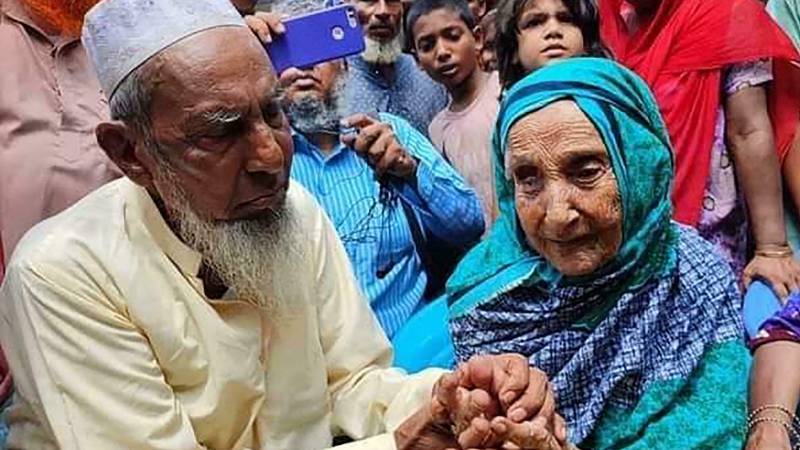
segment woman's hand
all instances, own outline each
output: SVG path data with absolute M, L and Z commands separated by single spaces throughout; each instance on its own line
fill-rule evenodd
M 773 290 L 780 299 L 784 302 L 792 292 L 797 291 L 800 287 L 800 264 L 797 263 L 792 256 L 780 257 L 769 257 L 756 255 L 747 266 L 743 273 L 743 282 L 746 289 L 754 279 L 759 278 L 763 279 L 771 284 Z
M 791 450 L 791 445 L 789 436 L 787 431 L 782 424 L 770 422 L 762 422 L 757 424 L 751 429 L 745 450 Z

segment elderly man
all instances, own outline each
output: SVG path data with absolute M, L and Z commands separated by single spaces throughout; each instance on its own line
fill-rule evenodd
M 447 106 L 448 96 L 444 88 L 431 80 L 416 64 L 413 57 L 402 53 L 404 39 L 402 32 L 403 5 L 401 0 L 349 0 L 357 10 L 359 19 L 364 28 L 366 49 L 360 56 L 349 59 L 350 68 L 347 83 L 347 106 L 350 113 L 372 113 L 385 112 L 401 117 L 409 122 L 419 131 L 427 136 L 428 127 L 434 116 Z
M 338 131 L 346 110 L 344 93 L 347 76 L 346 64 L 341 60 L 321 64 L 309 70 L 289 69 L 280 74 L 280 83 L 285 95 L 283 105 L 294 131 L 294 159 L 291 175 L 312 193 L 332 220 L 352 262 L 358 279 L 387 335 L 392 338 L 415 311 L 432 298 L 424 298 L 428 277 L 418 252 L 425 250 L 415 247 L 414 226 L 426 235 L 435 235 L 457 248 L 467 248 L 479 239 L 483 231 L 481 207 L 475 194 L 426 138 L 401 118 L 383 112 L 376 119 L 361 114 L 344 119 L 361 131 L 344 143 L 340 142 Z M 276 2 L 273 8 L 289 15 L 308 12 L 321 7 L 321 0 Z M 268 24 L 275 22 L 262 16 Z
M 430 389 L 440 374 L 430 371 L 411 377 L 389 367 L 392 351 L 358 290 L 344 251 L 324 213 L 301 187 L 288 181 L 293 145 L 265 51 L 230 4 L 222 0 L 106 0 L 88 13 L 83 38 L 110 104 L 113 120 L 97 126 L 98 143 L 127 176 L 96 191 L 66 211 L 36 226 L 20 243 L 8 265 L 0 296 L 0 337 L 17 380 L 17 395 L 10 413 L 10 448 L 61 449 L 320 449 L 328 446 L 336 433 L 365 440 L 353 445 L 363 449 L 438 449 L 491 442 L 485 431 L 534 434 L 537 427 L 557 428 L 552 395 L 540 373 L 528 368 L 525 359 L 510 355 L 472 360 L 456 374 L 443 376 L 433 397 Z M 516 423 L 491 429 L 485 418 L 500 413 Z

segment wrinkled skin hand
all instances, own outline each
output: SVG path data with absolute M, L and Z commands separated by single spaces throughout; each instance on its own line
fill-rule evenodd
M 791 292 L 797 291 L 800 287 L 800 265 L 792 257 L 778 258 L 759 256 L 755 256 L 747 266 L 743 273 L 743 281 L 745 288 L 749 287 L 752 281 L 757 278 L 763 279 L 771 285 L 773 290 L 780 299 L 785 302 Z
M 745 450 L 791 450 L 791 445 L 788 433 L 782 425 L 775 423 L 760 423 L 753 428 L 750 433 Z
M 431 403 L 404 423 L 394 434 L 400 450 L 414 450 L 492 448 L 509 448 L 505 444 L 516 444 L 519 448 L 535 450 L 563 450 L 566 440 L 566 427 L 563 420 L 555 412 L 555 398 L 544 373 L 529 367 L 527 359 L 518 355 L 501 355 L 497 356 L 477 356 L 459 367 L 456 372 L 443 376 L 436 385 Z
M 285 28 L 282 22 L 283 16 L 273 13 L 257 12 L 254 14 L 245 16 L 244 19 L 246 23 L 263 44 L 270 44 L 275 36 L 285 33 Z
M 355 135 L 346 135 L 342 137 L 342 143 L 354 149 L 360 156 L 364 158 L 379 178 L 387 174 L 407 180 L 412 179 L 416 176 L 417 160 L 408 153 L 399 143 L 390 125 L 381 122 L 364 114 L 357 114 L 344 119 L 343 122 L 348 126 L 357 128 L 359 132 Z

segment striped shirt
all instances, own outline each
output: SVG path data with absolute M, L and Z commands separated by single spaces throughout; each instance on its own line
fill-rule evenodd
M 326 156 L 300 134 L 294 134 L 295 152 L 291 175 L 312 193 L 332 220 L 346 249 L 359 282 L 387 335 L 391 338 L 422 303 L 427 279 L 415 248 L 409 224 L 397 194 L 411 204 L 426 233 L 431 233 L 454 244 L 465 244 L 480 236 L 484 227 L 480 203 L 474 192 L 440 155 L 428 140 L 403 119 L 389 114 L 380 114 L 380 119 L 391 126 L 400 144 L 419 161 L 416 186 L 405 184 L 383 190 L 369 165 L 352 150 L 341 145 Z M 386 195 L 387 190 L 395 195 Z

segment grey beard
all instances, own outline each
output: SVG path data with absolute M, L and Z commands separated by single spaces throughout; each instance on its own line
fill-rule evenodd
M 338 107 L 329 103 L 314 95 L 304 95 L 285 104 L 284 109 L 289 119 L 291 125 L 294 129 L 302 134 L 311 134 L 323 131 L 337 133 L 339 128 L 339 123 L 343 116 Z
M 204 264 L 229 288 L 235 292 L 237 300 L 250 304 L 276 315 L 286 311 L 290 300 L 297 294 L 292 290 L 304 284 L 300 277 L 303 268 L 302 246 L 295 215 L 288 204 L 265 217 L 224 222 L 208 220 L 200 217 L 192 210 L 186 193 L 178 183 L 171 169 L 162 164 L 162 173 L 156 175 L 160 182 L 169 192 L 161 192 L 165 206 L 178 236 L 182 241 L 202 255 Z
M 377 41 L 365 36 L 365 49 L 361 55 L 364 61 L 371 64 L 383 65 L 387 65 L 395 63 L 402 53 L 403 47 L 403 34 L 399 33 L 393 40 L 385 43 Z
M 338 133 L 340 122 L 345 114 L 345 103 L 344 94 L 346 83 L 345 77 L 340 74 L 326 100 L 317 94 L 301 94 L 284 102 L 283 108 L 293 129 L 305 135 L 321 132 Z

